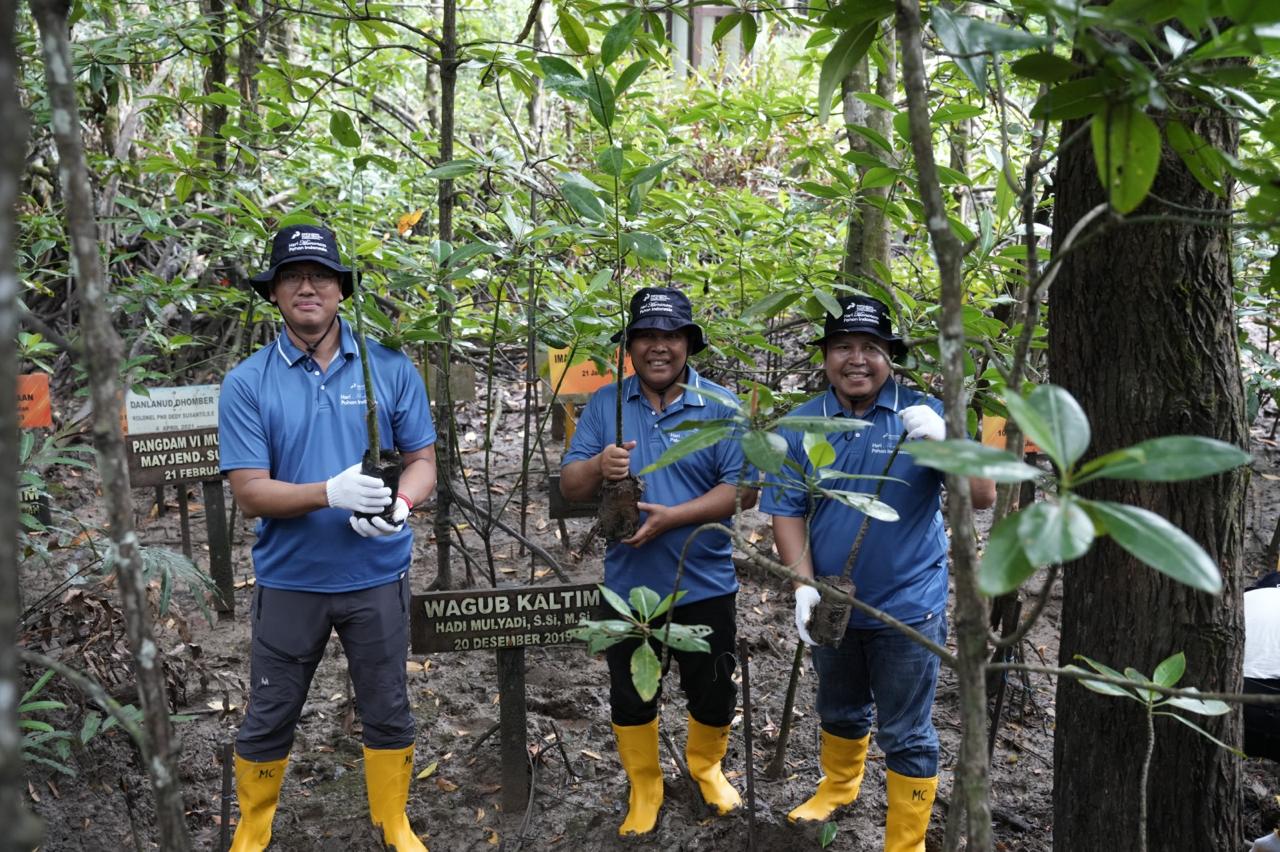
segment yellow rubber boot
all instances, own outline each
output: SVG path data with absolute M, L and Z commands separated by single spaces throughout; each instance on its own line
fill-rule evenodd
M 658 758 L 658 721 L 656 717 L 651 723 L 635 726 L 613 726 L 618 745 L 619 758 L 628 777 L 630 785 L 628 814 L 617 832 L 622 836 L 648 834 L 654 829 L 663 799 L 663 777 Z
M 240 812 L 240 816 L 229 852 L 263 852 L 270 842 L 272 825 L 277 806 L 288 758 L 262 762 L 249 761 L 235 753 L 234 760 L 237 796 Z
M 930 819 L 937 788 L 937 776 L 926 778 L 907 777 L 887 769 L 886 780 L 888 807 L 885 832 L 884 852 L 924 852 L 926 832 Z
M 688 736 L 686 748 L 686 759 L 690 774 L 700 787 L 704 800 L 721 815 L 725 815 L 741 807 L 740 795 L 723 774 L 721 763 L 727 751 L 730 726 L 716 727 L 704 725 L 688 716 Z
M 399 852 L 427 852 L 427 848 L 411 829 L 406 813 L 409 784 L 412 776 L 414 745 L 405 748 L 388 750 L 364 748 L 366 783 L 371 820 L 376 827 L 381 827 L 385 845 Z
M 822 730 L 820 761 L 823 775 L 813 796 L 788 814 L 788 821 L 826 821 L 838 807 L 852 803 L 858 797 L 864 773 L 865 761 L 870 738 L 870 733 L 858 739 L 845 739 Z

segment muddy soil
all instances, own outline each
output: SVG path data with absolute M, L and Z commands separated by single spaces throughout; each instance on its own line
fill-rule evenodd
M 534 795 L 526 812 L 503 813 L 495 655 L 484 651 L 411 656 L 409 689 L 418 725 L 416 766 L 408 808 L 412 823 L 433 850 L 635 849 L 615 836 L 626 807 L 627 787 L 610 734 L 605 663 L 578 644 L 527 650 L 528 764 Z M 738 628 L 749 646 L 753 720 L 755 817 L 711 818 L 679 774 L 668 746 L 662 750 L 667 795 L 657 833 L 641 847 L 658 850 L 746 850 L 819 849 L 818 829 L 790 827 L 784 814 L 810 794 L 819 776 L 812 667 L 805 659 L 784 779 L 762 777 L 773 753 L 795 644 L 791 599 L 780 580 L 742 571 Z M 174 594 L 174 609 L 158 626 L 161 643 L 172 653 L 176 710 L 192 718 L 177 725 L 182 747 L 180 770 L 196 849 L 218 849 L 223 750 L 243 717 L 248 663 L 252 527 L 241 519 L 235 527 L 236 616 L 210 625 L 201 618 L 189 593 Z M 340 645 L 334 640 L 317 673 L 298 731 L 275 823 L 274 850 L 380 850 L 367 818 L 359 733 Z M 118 729 L 100 734 L 72 755 L 73 778 L 37 764 L 28 766 L 30 804 L 47 822 L 47 851 L 155 849 L 153 808 L 137 753 Z M 1051 848 L 1054 685 L 1041 675 L 1010 680 L 991 774 L 997 848 L 1006 851 Z M 90 660 L 104 677 L 124 671 L 114 692 L 132 701 L 119 646 L 106 641 L 112 614 L 85 600 L 115 601 L 114 591 L 91 581 L 59 594 L 31 618 L 47 628 L 35 640 L 74 663 Z M 459 531 L 471 558 L 460 557 L 455 539 L 454 581 L 489 586 L 488 551 L 500 584 L 557 585 L 558 578 L 499 531 L 482 540 L 473 517 Z M 602 547 L 588 520 L 567 522 L 567 539 L 547 516 L 546 481 L 538 465 L 526 514 L 528 536 L 556 557 L 576 583 L 600 579 Z M 1258 468 L 1249 497 L 1246 571 L 1261 574 L 1263 551 L 1280 514 L 1280 451 L 1268 435 L 1276 410 L 1263 411 L 1253 431 Z M 861 799 L 835 817 L 838 833 L 828 849 L 880 850 L 885 807 L 883 756 L 873 743 Z M 935 714 L 942 742 L 941 785 L 928 845 L 939 849 L 959 739 L 958 695 L 953 674 L 942 670 Z M 489 468 L 495 474 L 487 495 L 496 509 L 517 491 L 502 517 L 519 524 L 518 472 L 523 420 L 513 413 L 503 419 Z M 1280 819 L 1280 768 L 1260 761 L 1245 762 L 1245 832 L 1252 839 Z M 63 528 L 100 523 L 100 501 L 88 476 L 57 472 L 55 503 Z M 29 605 L 91 559 L 82 544 L 24 564 L 24 601 Z M 151 491 L 136 491 L 140 538 L 149 546 L 180 548 L 172 488 L 167 513 L 155 515 Z M 416 555 L 412 576 L 414 592 L 425 592 L 437 574 L 430 504 L 413 515 Z M 1056 663 L 1060 588 L 1022 649 L 1030 661 Z M 478 410 L 467 409 L 461 439 L 475 499 L 484 503 L 482 435 Z M 670 676 L 661 715 L 661 731 L 682 753 L 686 722 L 676 677 Z M 745 793 L 747 760 L 739 715 L 724 768 L 733 783 Z M 78 706 L 58 717 L 61 728 L 79 731 L 83 701 L 57 683 L 50 690 Z M 203 508 L 192 510 L 197 563 L 208 566 Z M 767 518 L 753 511 L 742 522 L 759 547 L 769 547 Z M 512 390 L 506 411 L 520 408 Z M 559 448 L 548 444 L 553 465 Z

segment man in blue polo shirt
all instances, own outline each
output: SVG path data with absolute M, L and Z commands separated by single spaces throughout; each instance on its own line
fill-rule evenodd
M 347 657 L 363 729 L 366 782 L 371 817 L 388 844 L 403 852 L 426 849 L 411 829 L 405 812 L 416 733 L 407 694 L 408 605 L 412 534 L 404 525 L 413 505 L 427 499 L 436 485 L 435 433 L 422 380 L 406 356 L 367 340 L 383 447 L 399 449 L 405 462 L 396 496 L 379 479 L 361 474 L 360 461 L 368 445 L 363 372 L 352 328 L 338 317 L 339 302 L 353 294 L 353 272 L 341 263 L 332 231 L 303 224 L 282 229 L 274 238 L 270 268 L 251 279 L 256 291 L 280 309 L 284 327 L 278 338 L 233 369 L 224 380 L 219 406 L 221 466 L 246 517 L 260 517 L 253 553 L 256 579 L 248 709 L 236 741 L 236 779 L 241 815 L 231 849 L 235 852 L 266 849 L 297 720 L 332 629 L 337 631 Z
M 931 717 L 938 666 L 937 656 L 899 632 L 855 610 L 839 647 L 813 647 L 818 681 L 817 708 L 821 724 L 821 765 L 824 775 L 814 796 L 788 814 L 791 821 L 825 821 L 837 807 L 854 801 L 859 793 L 873 718 L 878 720 L 877 742 L 885 754 L 888 805 L 884 849 L 888 852 L 922 852 L 936 789 L 938 741 Z M 802 417 L 851 417 L 870 423 L 864 430 L 831 433 L 837 457 L 830 469 L 851 474 L 879 477 L 900 440 L 943 439 L 945 432 L 941 402 L 894 382 L 890 362 L 906 354 L 905 342 L 893 333 L 885 305 L 867 297 L 841 298 L 841 316 L 827 316 L 823 336 L 813 342 L 821 347 L 829 390 L 791 412 Z M 858 598 L 907 624 L 939 644 L 946 642 L 947 544 L 940 503 L 943 474 L 914 464 L 909 453 L 900 453 L 890 469 L 880 498 L 900 515 L 896 523 L 871 521 L 851 573 Z M 801 577 L 841 575 L 864 516 L 836 500 L 811 499 L 801 479 L 785 471 L 782 476 L 770 476 L 761 509 L 773 516 L 776 547 L 782 561 Z M 795 620 L 800 639 L 813 646 L 807 623 L 820 595 L 814 587 L 797 582 Z M 786 433 L 789 459 L 812 475 L 802 433 Z M 985 509 L 995 501 L 994 482 L 971 478 L 974 506 Z M 825 486 L 847 489 L 849 480 L 831 478 Z
M 568 452 L 563 459 L 561 490 L 570 501 L 592 499 L 605 479 L 619 480 L 656 462 L 666 449 L 692 433 L 669 431 L 682 422 L 731 417 L 730 406 L 698 391 L 729 392 L 697 374 L 686 359 L 706 347 L 702 330 L 694 321 L 686 295 L 672 288 L 641 288 L 631 300 L 631 320 L 626 329 L 626 346 L 636 374 L 622 382 L 623 445 L 616 445 L 616 384 L 597 390 L 583 411 Z M 736 579 L 729 536 L 704 532 L 690 543 L 679 588 L 687 594 L 673 612 L 674 623 L 711 626 L 709 654 L 674 651 L 688 708 L 687 764 L 707 803 L 723 815 L 741 806 L 740 796 L 725 777 L 721 768 L 735 707 Z M 663 596 L 673 592 L 681 552 L 697 525 L 730 521 L 735 511 L 739 482 L 749 477 L 739 442 L 726 439 L 645 476 L 640 528 L 630 539 L 609 542 L 605 560 L 605 585 L 626 600 L 633 587 L 646 586 Z M 663 778 L 658 755 L 657 695 L 644 702 L 631 682 L 630 659 L 640 640 L 616 644 L 605 652 L 610 674 L 611 715 L 621 762 L 630 782 L 629 808 L 618 834 L 643 835 L 653 831 L 663 799 Z M 755 490 L 743 490 L 742 508 L 754 506 Z

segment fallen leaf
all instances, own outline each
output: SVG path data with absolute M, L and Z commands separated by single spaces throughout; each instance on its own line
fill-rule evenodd
M 479 823 L 483 821 L 486 815 L 485 809 L 481 807 L 476 809 L 476 823 Z
M 416 776 L 418 780 L 422 780 L 428 778 L 435 772 L 438 767 L 438 761 L 434 761 L 424 769 Z
M 590 759 L 598 761 L 602 759 L 600 755 L 592 751 L 583 749 L 579 752 L 584 756 L 590 758 Z
M 499 835 L 497 831 L 491 828 L 489 828 L 490 835 L 487 841 L 489 845 L 493 845 L 495 846 L 499 844 Z
M 436 785 L 442 792 L 453 792 L 458 789 L 458 785 L 439 776 L 436 780 Z
M 336 693 L 330 696 L 328 700 L 332 702 L 341 700 L 344 696 L 343 693 Z
M 416 225 L 424 213 L 424 209 L 418 209 L 400 216 L 397 222 L 397 230 L 399 234 L 403 236 Z

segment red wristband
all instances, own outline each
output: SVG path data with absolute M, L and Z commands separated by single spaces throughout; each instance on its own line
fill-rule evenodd
M 409 510 L 412 511 L 414 504 L 412 500 L 406 495 L 402 492 L 398 492 L 397 497 L 405 502 Z

